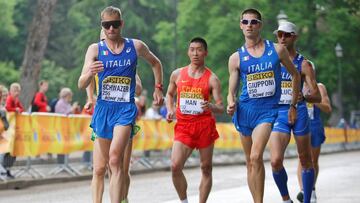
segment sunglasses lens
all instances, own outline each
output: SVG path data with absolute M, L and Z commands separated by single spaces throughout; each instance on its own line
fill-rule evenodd
M 106 29 L 110 29 L 111 26 L 115 29 L 119 28 L 121 24 L 121 21 L 107 21 L 100 23 L 102 24 L 102 28 L 103 27 Z
M 292 33 L 282 32 L 278 32 L 278 34 L 277 34 L 279 38 L 282 38 L 284 36 L 286 38 L 288 38 L 292 36 L 293 34 Z
M 254 25 L 258 24 L 258 20 L 254 19 L 250 21 L 251 26 L 252 25 Z
M 253 25 L 257 25 L 260 21 L 256 19 L 249 20 L 245 19 L 241 20 L 241 23 L 245 25 L 250 25 L 248 24 Z

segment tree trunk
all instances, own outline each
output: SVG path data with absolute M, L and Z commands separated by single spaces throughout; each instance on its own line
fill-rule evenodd
M 55 7 L 57 0 L 37 0 L 37 9 L 35 13 L 30 27 L 23 60 L 21 70 L 21 77 L 20 82 L 22 90 L 21 89 L 20 99 L 22 103 L 27 110 L 35 93 L 37 89 L 37 85 L 39 78 L 41 67 L 41 63 L 43 59 L 47 44 L 51 25 L 51 17 Z

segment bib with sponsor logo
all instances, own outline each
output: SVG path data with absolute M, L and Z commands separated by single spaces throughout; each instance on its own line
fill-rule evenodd
M 314 104 L 310 103 L 306 103 L 306 104 L 308 111 L 308 115 L 311 120 L 313 120 L 315 115 L 315 111 Z
M 240 78 L 242 86 L 241 93 L 239 100 L 240 102 L 254 105 L 254 107 L 277 106 L 280 98 L 281 92 L 280 82 L 281 82 L 280 76 L 281 78 L 280 60 L 274 45 L 274 43 L 268 40 L 263 40 L 264 48 L 264 52 L 260 57 L 256 57 L 250 54 L 247 49 L 246 46 L 242 46 L 238 51 L 240 62 L 239 66 L 240 70 Z
M 250 98 L 259 98 L 264 97 L 273 96 L 275 92 L 275 85 L 274 72 L 272 71 L 269 71 L 265 72 L 249 74 L 247 76 L 247 85 L 248 93 Z
M 98 103 L 117 103 L 134 102 L 135 88 L 136 85 L 135 78 L 137 62 L 137 56 L 134 44 L 132 39 L 124 38 L 124 46 L 123 50 L 119 53 L 113 53 L 107 46 L 106 41 L 100 41 L 98 44 L 99 49 L 98 60 L 102 62 L 104 66 L 104 70 L 98 73 L 97 77 Z
M 280 99 L 279 104 L 286 105 L 290 105 L 292 102 L 292 79 L 291 75 L 284 66 L 281 66 L 281 95 Z M 298 52 L 293 60 L 293 61 L 294 66 L 296 67 L 299 73 L 301 73 L 302 61 L 303 63 L 304 57 L 300 54 Z M 303 82 L 303 81 L 301 81 L 301 88 L 302 90 Z
M 204 101 L 209 101 L 210 90 L 209 85 L 209 79 L 212 73 L 208 68 L 205 69 L 203 75 L 199 78 L 191 78 L 188 74 L 188 67 L 181 68 L 179 79 L 177 82 L 177 105 L 176 116 L 179 121 L 183 121 L 184 120 L 188 121 L 192 120 L 196 120 L 204 116 L 213 116 L 209 110 L 205 111 L 200 107 Z
M 106 101 L 119 102 L 130 102 L 130 91 L 131 79 L 130 77 L 112 76 L 107 76 L 102 82 L 102 87 L 101 96 L 102 100 Z

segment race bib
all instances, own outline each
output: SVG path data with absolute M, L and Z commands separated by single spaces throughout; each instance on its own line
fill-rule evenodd
M 184 86 L 184 90 L 191 90 L 189 91 L 184 91 L 180 92 L 179 99 L 179 107 L 182 114 L 197 115 L 203 113 L 203 109 L 201 107 L 201 103 L 204 102 L 203 96 L 201 93 L 201 89 L 197 88 L 193 89 L 185 87 Z
M 199 114 L 203 113 L 203 109 L 201 107 L 201 103 L 205 101 L 201 99 L 196 99 L 180 98 L 180 110 L 182 114 L 198 115 Z
M 292 100 L 292 82 L 290 81 L 282 81 L 281 84 L 281 93 L 282 91 L 280 99 L 279 104 L 291 104 Z
M 315 119 L 314 118 L 314 104 L 310 103 L 306 103 L 308 111 L 308 115 L 311 120 Z
M 275 93 L 275 86 L 274 72 L 272 71 L 266 71 L 268 72 L 264 72 L 249 74 L 247 76 L 247 86 L 248 94 L 250 98 L 259 98 L 273 96 Z
M 102 100 L 106 101 L 119 102 L 130 102 L 130 90 L 131 78 L 127 77 L 115 76 L 108 76 L 103 80 L 102 85 L 102 94 L 101 96 Z

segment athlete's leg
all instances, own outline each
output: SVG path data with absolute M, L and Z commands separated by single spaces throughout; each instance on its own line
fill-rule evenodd
M 250 154 L 249 158 L 248 173 L 248 183 L 253 196 L 254 202 L 257 203 L 263 203 L 264 186 L 265 172 L 263 160 L 263 153 L 271 133 L 271 123 L 262 123 L 255 127 L 251 136 L 252 142 Z M 251 143 L 247 137 L 243 136 L 241 137 L 244 148 L 248 148 L 249 146 L 245 147 L 244 145 L 248 145 Z
M 315 176 L 314 189 L 315 187 L 316 182 L 319 172 L 319 158 L 321 150 L 321 146 L 314 148 L 313 146 L 312 149 L 312 160 L 315 171 Z
M 186 179 L 183 173 L 183 168 L 187 158 L 192 154 L 190 153 L 194 150 L 189 147 L 178 141 L 174 141 L 174 143 L 172 149 L 171 160 L 172 164 L 171 166 L 172 176 L 172 180 L 180 200 L 183 200 L 187 198 L 187 194 L 186 192 L 187 188 L 187 184 Z
M 118 125 L 114 127 L 113 134 L 113 139 L 111 143 L 109 154 L 109 166 L 111 171 L 110 184 L 109 191 L 110 189 L 110 197 L 112 203 L 118 203 L 124 199 L 125 199 L 124 194 L 125 179 L 124 160 L 125 149 L 128 144 L 131 131 L 132 127 L 131 125 L 123 126 Z
M 130 182 L 130 164 L 131 160 L 132 146 L 132 139 L 130 139 L 128 145 L 126 146 L 124 158 L 124 162 L 125 178 L 125 184 L 124 195 L 127 199 L 129 190 Z
M 310 201 L 311 194 L 314 183 L 315 174 L 312 162 L 311 147 L 310 140 L 310 136 L 308 133 L 307 135 L 301 136 L 295 136 L 295 140 L 296 142 L 300 161 L 302 169 L 302 181 L 304 193 L 304 203 L 309 203 Z
M 92 194 L 93 202 L 96 203 L 101 203 L 102 201 L 103 194 L 104 188 L 104 179 L 106 171 L 109 158 L 109 152 L 111 141 L 111 140 L 106 139 L 102 138 L 98 138 L 94 141 L 93 162 L 93 174 L 91 186 L 92 188 Z
M 253 183 L 250 178 L 251 165 L 250 160 L 250 156 L 252 144 L 252 140 L 251 136 L 244 136 L 241 132 L 240 135 L 241 141 L 243 149 L 243 150 L 245 154 L 246 161 L 247 173 L 247 180 L 249 189 L 253 197 L 255 192 Z
M 289 143 L 290 139 L 290 135 L 285 133 L 279 132 L 272 132 L 270 138 L 270 144 L 271 164 L 273 173 L 273 177 L 278 188 L 281 194 L 283 200 L 285 201 L 290 199 L 287 185 L 287 181 L 288 179 L 286 171 L 283 164 L 285 151 Z
M 199 148 L 200 158 L 200 164 L 202 175 L 201 181 L 199 189 L 200 190 L 199 201 L 200 203 L 204 203 L 206 202 L 212 187 L 212 161 L 214 144 L 213 144 L 208 147 L 200 149 Z

